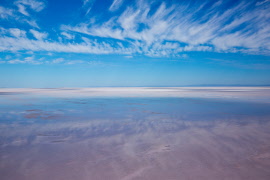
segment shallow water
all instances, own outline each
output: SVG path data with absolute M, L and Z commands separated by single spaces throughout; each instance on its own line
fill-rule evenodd
M 64 97 L 18 93 L 11 94 L 3 93 L 0 96 L 0 174 L 1 180 L 48 180 L 74 179 L 87 180 L 123 180 L 134 179 L 153 180 L 203 179 L 207 180 L 226 179 L 259 179 L 266 180 L 270 179 L 270 104 L 265 102 L 242 101 L 218 98 L 162 97 Z

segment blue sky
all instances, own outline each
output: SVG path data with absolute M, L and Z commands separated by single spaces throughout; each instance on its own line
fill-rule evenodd
M 219 1 L 187 0 L 135 0 L 14 0 L 0 0 L 0 87 L 80 87 L 103 86 L 176 86 L 199 85 L 270 85 L 270 0 L 248 0 L 244 1 L 228 0 Z

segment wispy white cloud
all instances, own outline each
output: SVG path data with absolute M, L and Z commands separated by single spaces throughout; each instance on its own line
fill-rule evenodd
M 36 40 L 32 40 L 27 38 L 20 38 L 4 37 L 0 37 L 0 51 L 17 51 L 24 50 L 39 51 L 60 52 L 86 53 L 95 54 L 129 54 L 134 53 L 134 50 L 131 48 L 117 47 L 113 47 L 111 44 L 103 42 L 99 43 L 94 41 L 93 42 L 85 43 L 71 43 L 65 44 L 57 42 L 53 42 L 45 41 L 41 39 Z
M 45 1 L 29 0 L 17 0 L 15 3 L 17 9 L 8 9 L 0 6 L 0 17 L 3 19 L 14 18 L 18 21 L 27 23 L 36 29 L 21 30 L 16 28 L 6 29 L 0 29 L 1 36 L 0 47 L 0 51 L 18 51 L 22 50 L 37 51 L 60 52 L 88 53 L 97 54 L 119 54 L 133 56 L 137 54 L 144 55 L 151 57 L 173 57 L 184 58 L 182 54 L 186 52 L 195 51 L 236 52 L 263 54 L 270 54 L 270 8 L 269 1 L 263 0 L 256 3 L 247 1 L 238 1 L 229 6 L 223 1 L 196 2 L 192 4 L 185 1 L 177 2 L 168 2 L 140 0 L 130 4 L 123 0 L 113 0 L 107 10 L 105 8 L 103 13 L 108 16 L 100 18 L 99 14 L 77 23 L 77 25 L 62 25 L 59 32 L 60 36 L 50 40 L 52 31 L 46 32 L 38 28 L 37 20 L 33 18 L 31 13 L 43 10 L 46 6 Z M 95 4 L 95 0 L 83 0 L 83 7 L 88 13 Z M 127 3 L 124 7 L 122 3 Z
M 19 6 L 23 6 L 24 8 L 29 7 L 30 9 L 35 11 L 38 12 L 44 9 L 45 7 L 45 3 L 43 1 L 33 0 L 19 0 L 15 2 L 15 6 L 16 4 L 19 8 Z
M 20 4 L 18 4 L 17 7 L 18 7 L 18 11 L 22 14 L 26 16 L 29 16 L 29 14 L 26 10 L 26 7 L 24 5 Z
M 9 60 L 8 63 L 11 64 L 24 64 L 25 62 L 21 60 L 16 59 L 14 60 Z
M 70 39 L 74 39 L 75 36 L 69 33 L 65 32 L 61 32 L 61 36 L 62 34 L 65 38 Z
M 34 65 L 47 64 L 55 65 L 57 64 L 70 65 L 79 64 L 83 64 L 91 66 L 106 66 L 110 65 L 109 63 L 105 63 L 101 61 L 84 59 L 84 60 L 68 58 L 64 58 L 60 57 L 61 58 L 52 59 L 52 57 L 48 56 L 44 56 L 40 58 L 36 57 L 33 55 L 31 56 L 23 57 L 22 56 L 18 57 L 14 56 L 15 57 L 10 56 L 9 58 L 1 59 L 0 57 L 0 64 L 30 64 Z
M 11 35 L 18 38 L 21 37 L 26 37 L 26 31 L 18 29 L 19 28 L 10 28 L 9 31 Z
M 14 16 L 14 11 L 11 9 L 0 6 L 0 18 L 4 19 L 8 19 L 10 17 Z
M 52 64 L 56 64 L 64 62 L 64 58 L 58 58 L 54 60 L 53 59 Z
M 32 27 L 39 29 L 40 28 L 37 23 L 35 19 L 30 20 L 24 19 L 23 21 L 28 24 Z
M 65 61 L 65 64 L 69 65 L 78 64 L 87 63 L 85 61 L 79 60 L 67 60 L 69 61 Z
M 113 0 L 113 1 L 110 7 L 109 8 L 110 11 L 116 11 L 119 7 L 120 9 L 120 7 L 122 4 L 124 0 Z
M 130 59 L 134 57 L 130 55 L 129 55 L 128 56 L 124 56 L 124 57 Z
M 11 59 L 9 60 L 4 63 L 13 64 L 32 64 L 37 65 L 45 63 L 43 62 L 39 59 L 35 59 L 35 58 L 34 56 L 31 56 L 23 58 Z
M 85 12 L 86 15 L 91 11 L 92 7 L 96 0 L 83 0 L 83 8 L 86 9 L 86 14 Z
M 263 52 L 270 51 L 269 41 L 270 37 L 270 29 L 269 24 L 270 10 L 270 6 L 251 8 L 252 2 L 239 2 L 229 8 L 221 10 L 224 5 L 221 1 L 214 3 L 210 6 L 207 3 L 198 5 L 186 3 L 169 5 L 165 3 L 161 3 L 157 9 L 153 12 L 152 4 L 145 1 L 138 1 L 136 5 L 132 7 L 127 7 L 121 14 L 111 18 L 107 21 L 100 24 L 86 23 L 81 23 L 77 26 L 63 26 L 63 29 L 82 33 L 93 36 L 117 39 L 128 42 L 135 46 L 139 44 L 141 47 L 134 47 L 140 52 L 153 55 L 156 54 L 163 55 L 185 51 L 220 51 L 231 52 L 240 51 L 251 52 L 265 50 Z M 114 0 L 110 8 L 111 10 L 114 5 L 121 5 L 122 1 Z M 174 41 L 178 43 L 172 45 L 164 45 L 164 43 Z
M 42 40 L 46 38 L 47 38 L 48 34 L 47 33 L 43 33 L 32 29 L 30 31 L 37 40 Z
M 15 6 L 6 7 L 0 6 L 0 19 L 5 20 L 14 21 L 17 23 L 28 24 L 33 27 L 38 28 L 40 28 L 39 27 L 36 22 L 37 21 L 34 17 L 33 14 L 42 10 L 46 7 L 45 3 L 43 1 L 31 0 L 17 0 L 19 1 L 15 1 L 14 4 Z
M 97 61 L 89 61 L 86 63 L 93 66 L 104 65 L 109 65 L 104 63 L 105 62 Z
M 270 2 L 270 0 L 260 0 L 262 1 L 258 1 L 256 4 L 257 6 L 262 5 L 266 3 Z

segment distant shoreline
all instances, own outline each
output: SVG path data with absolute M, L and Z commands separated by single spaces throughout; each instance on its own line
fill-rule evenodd
M 70 98 L 75 97 L 174 97 L 207 98 L 219 98 L 235 100 L 248 101 L 254 101 L 268 103 L 270 102 L 270 87 L 100 87 L 96 88 L 0 88 L 0 96 L 11 95 L 32 95 L 58 97 L 66 97 Z

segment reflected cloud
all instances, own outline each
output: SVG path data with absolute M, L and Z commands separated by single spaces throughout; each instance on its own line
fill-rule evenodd
M 31 95 L 26 96 L 17 94 L 33 105 L 23 106 L 24 101 L 18 101 L 17 105 L 5 103 L 1 101 L 0 105 L 4 110 L 0 111 L 1 120 L 0 125 L 1 136 L 0 141 L 0 174 L 3 179 L 68 179 L 110 179 L 114 180 L 141 179 L 155 179 L 159 180 L 180 178 L 187 179 L 214 179 L 218 178 L 243 179 L 253 178 L 266 179 L 270 176 L 268 169 L 270 162 L 270 132 L 270 106 L 266 103 L 258 103 L 251 101 L 240 101 L 225 99 L 154 97 L 135 98 L 119 97 L 102 98 L 92 97 L 53 97 L 42 95 L 35 96 Z M 43 117 L 49 117 L 59 115 L 46 121 Z M 205 89 L 199 91 L 208 92 L 213 91 Z M 14 96 L 7 96 L 11 100 Z M 199 90 L 193 89 L 197 94 Z

